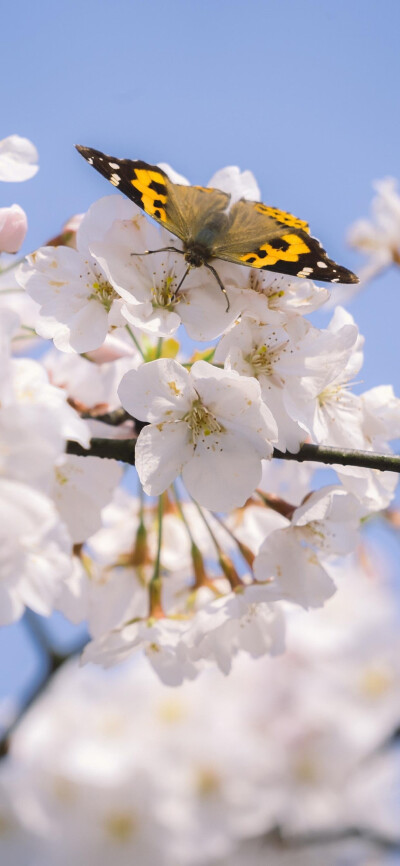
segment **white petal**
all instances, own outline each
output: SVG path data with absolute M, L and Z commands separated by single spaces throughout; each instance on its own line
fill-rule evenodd
M 137 371 L 128 371 L 122 379 L 118 391 L 121 402 L 127 412 L 138 419 L 151 422 L 168 422 L 182 418 L 189 410 L 197 395 L 192 385 L 189 373 L 176 361 L 169 359 L 160 359 L 142 365 Z
M 255 452 L 234 432 L 226 432 L 221 434 L 212 434 L 197 441 L 196 449 L 191 460 L 184 467 L 182 471 L 183 480 L 190 494 L 202 505 L 216 511 L 223 511 L 242 506 L 257 486 L 261 477 L 261 460 L 259 455 Z
M 77 248 L 81 254 L 88 256 L 91 245 L 102 240 L 104 236 L 110 228 L 115 220 L 122 220 L 131 219 L 137 216 L 137 207 L 128 199 L 118 194 L 103 197 L 95 202 L 88 210 L 84 216 L 78 228 L 76 240 Z
M 62 518 L 68 527 L 73 543 L 82 543 L 101 526 L 100 510 L 111 500 L 114 489 L 121 479 L 122 467 L 115 461 L 102 459 L 95 457 L 83 457 L 70 455 L 63 458 L 55 468 L 55 483 L 53 489 L 53 499 Z
M 146 493 L 150 495 L 159 495 L 181 474 L 183 466 L 191 457 L 193 453 L 193 445 L 190 440 L 190 431 L 186 423 L 180 421 L 156 425 L 149 425 L 142 430 L 137 440 L 135 456 L 135 462 L 139 477 Z
M 208 186 L 214 188 L 224 191 L 231 195 L 231 203 L 243 198 L 253 201 L 260 201 L 261 197 L 261 193 L 253 173 L 249 170 L 242 171 L 236 166 L 228 166 L 217 171 L 210 180 Z
M 158 165 L 168 176 L 172 182 L 179 185 L 183 185 L 188 186 L 189 182 L 185 177 L 177 172 L 167 163 L 160 162 Z
M 274 532 L 268 536 L 254 562 L 254 573 L 258 581 L 272 581 L 265 586 L 265 601 L 287 600 L 295 602 L 306 608 L 313 607 L 320 607 L 335 591 L 335 585 L 317 558 L 316 554 L 311 548 L 303 547 L 291 527 Z

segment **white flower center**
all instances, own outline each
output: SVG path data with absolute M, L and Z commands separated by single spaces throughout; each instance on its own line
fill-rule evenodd
M 118 296 L 111 284 L 102 278 L 100 278 L 92 283 L 92 291 L 88 299 L 96 299 L 103 305 L 107 312 L 109 312 L 113 302 Z
M 263 295 L 267 298 L 269 306 L 273 308 L 275 302 L 285 296 L 285 290 L 279 287 L 279 281 L 275 278 L 270 285 L 266 286 L 264 281 L 264 277 L 259 274 L 254 268 L 250 272 L 248 282 L 248 287 L 259 294 Z
M 274 346 L 263 344 L 254 348 L 245 358 L 245 359 L 253 368 L 255 376 L 262 374 L 269 376 L 272 376 L 274 371 L 274 365 L 279 358 L 281 353 L 285 351 L 288 341 L 282 341 Z M 271 338 L 271 342 L 276 341 L 277 338 L 274 333 Z
M 183 420 L 187 423 L 192 432 L 192 439 L 195 443 L 200 436 L 208 436 L 214 433 L 220 433 L 224 430 L 223 426 L 219 423 L 215 417 L 206 407 L 202 405 L 200 399 L 193 403 L 191 408 L 188 413 L 184 416 Z
M 325 404 L 340 402 L 350 389 L 351 385 L 350 383 L 343 382 L 339 382 L 334 384 L 330 385 L 321 392 L 318 396 L 318 402 L 320 407 L 327 405 Z
M 174 305 L 178 299 L 175 297 L 176 283 L 175 275 L 166 275 L 162 282 L 152 287 L 153 303 L 153 307 L 158 307 L 167 308 Z

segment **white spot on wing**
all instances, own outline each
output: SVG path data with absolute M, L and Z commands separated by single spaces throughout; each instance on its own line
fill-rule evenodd
M 317 264 L 318 267 L 321 268 L 326 268 L 328 267 L 326 263 L 322 261 L 318 261 Z
M 110 176 L 110 181 L 114 186 L 118 186 L 120 182 L 121 179 L 119 175 L 115 173 Z
M 112 169 L 119 169 L 119 164 L 114 162 L 109 162 L 109 167 Z
M 313 272 L 313 268 L 311 267 L 304 267 L 302 270 L 297 273 L 297 276 L 302 276 L 307 277 Z

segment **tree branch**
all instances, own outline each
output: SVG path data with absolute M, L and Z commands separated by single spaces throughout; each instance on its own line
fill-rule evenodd
M 337 448 L 329 446 L 319 446 L 312 444 L 303 444 L 298 453 L 282 452 L 274 448 L 273 457 L 288 460 L 294 460 L 300 462 L 309 461 L 327 464 L 347 465 L 383 471 L 391 471 L 396 473 L 400 473 L 400 456 L 394 455 L 385 455 L 374 452 Z
M 135 449 L 136 439 L 120 439 L 98 438 L 92 438 L 89 449 L 84 448 L 76 442 L 72 441 L 67 441 L 66 453 L 81 456 L 96 456 L 102 458 L 118 460 L 129 464 L 134 465 L 135 461 Z
M 7 755 L 11 737 L 19 722 L 32 705 L 44 691 L 55 673 L 65 661 L 76 655 L 80 654 L 87 642 L 87 638 L 81 640 L 64 653 L 56 650 L 42 628 L 40 622 L 40 618 L 32 611 L 26 608 L 24 619 L 29 634 L 42 661 L 43 671 L 34 677 L 34 681 L 31 687 L 20 701 L 15 716 L 0 738 L 0 761 Z
M 400 474 L 400 456 L 392 455 L 384 455 L 373 452 L 360 451 L 308 444 L 304 444 L 297 453 L 284 452 L 274 449 L 273 456 L 275 458 L 300 462 L 309 461 L 332 465 L 347 465 L 384 471 L 391 471 Z M 118 460 L 133 465 L 135 461 L 135 439 L 123 439 L 117 440 L 106 438 L 92 438 L 89 450 L 84 448 L 74 441 L 67 441 L 66 453 L 84 456 L 96 456 L 102 458 Z

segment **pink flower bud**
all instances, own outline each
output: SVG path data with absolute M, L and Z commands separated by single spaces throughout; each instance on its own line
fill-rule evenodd
M 20 249 L 25 237 L 27 229 L 27 218 L 23 209 L 19 205 L 15 204 L 9 207 L 0 208 L 0 252 L 15 253 Z

